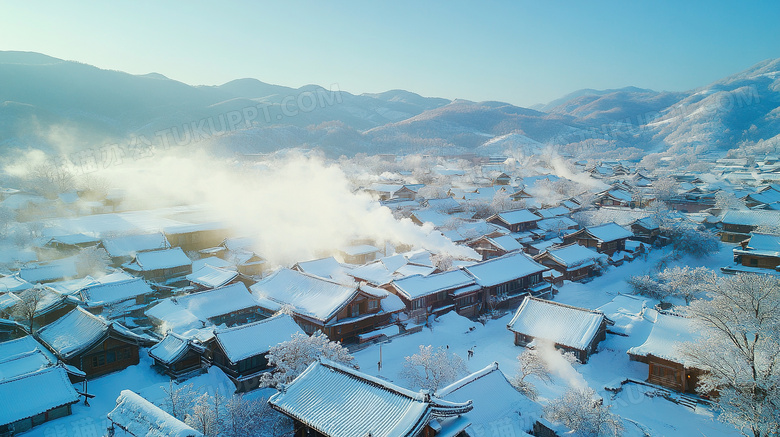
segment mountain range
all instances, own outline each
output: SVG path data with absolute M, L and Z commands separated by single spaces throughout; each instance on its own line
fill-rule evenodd
M 697 89 L 681 92 L 661 92 L 634 87 L 606 90 L 580 90 L 549 103 L 526 108 L 495 101 L 479 102 L 426 97 L 404 90 L 359 95 L 313 85 L 296 88 L 268 84 L 255 79 L 239 79 L 217 86 L 192 86 L 158 74 L 134 75 L 28 52 L 0 51 L 0 145 L 5 150 L 35 147 L 47 151 L 76 151 L 82 148 L 125 142 L 140 135 L 155 142 L 164 138 L 185 147 L 202 141 L 215 152 L 226 154 L 255 154 L 293 147 L 318 148 L 332 156 L 373 153 L 498 154 L 517 147 L 539 149 L 551 144 L 571 153 L 582 149 L 583 142 L 595 144 L 603 153 L 629 148 L 655 152 L 693 150 L 697 153 L 723 153 L 744 143 L 778 143 L 780 134 L 780 59 L 764 61 L 746 70 Z

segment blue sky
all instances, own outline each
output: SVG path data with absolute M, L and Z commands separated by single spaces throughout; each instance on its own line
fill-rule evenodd
M 399 88 L 430 96 L 476 100 L 500 100 L 523 106 L 549 101 L 580 88 L 616 88 L 630 85 L 659 90 L 684 90 L 700 86 L 745 69 L 764 59 L 780 57 L 780 1 L 727 2 L 723 1 L 471 1 L 309 1 L 163 2 L 122 0 L 107 2 L 67 2 L 45 1 L 4 2 L 0 10 L 0 50 L 32 51 L 135 74 L 154 72 L 191 84 L 216 85 L 244 76 L 291 87 L 314 83 L 355 93 L 376 92 Z

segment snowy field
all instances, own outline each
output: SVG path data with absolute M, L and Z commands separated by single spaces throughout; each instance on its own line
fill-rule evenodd
M 599 350 L 586 365 L 561 363 L 555 367 L 552 384 L 532 379 L 539 391 L 539 401 L 543 404 L 563 394 L 570 385 L 586 385 L 595 390 L 624 420 L 627 436 L 653 435 L 664 436 L 740 436 L 735 429 L 718 421 L 710 410 L 701 406 L 694 411 L 658 396 L 645 395 L 646 388 L 629 384 L 616 395 L 604 388 L 626 378 L 647 379 L 647 365 L 630 361 L 626 352 L 628 348 L 642 344 L 650 333 L 652 323 L 640 317 L 631 321 L 630 336 L 608 335 L 606 340 L 600 343 Z M 399 375 L 406 357 L 416 352 L 420 344 L 445 347 L 462 358 L 470 371 L 479 370 L 495 361 L 509 378 L 516 373 L 516 357 L 524 349 L 513 344 L 513 334 L 506 329 L 511 313 L 483 325 L 449 312 L 419 333 L 396 338 L 382 344 L 373 345 L 354 353 L 362 371 L 391 381 L 400 385 L 408 385 Z M 103 435 L 107 427 L 106 414 L 113 408 L 121 390 L 130 389 L 159 405 L 165 395 L 163 388 L 169 386 L 168 378 L 155 372 L 146 351 L 142 349 L 140 365 L 90 381 L 88 391 L 95 396 L 87 407 L 82 403 L 74 405 L 73 415 L 47 423 L 22 435 L 33 437 L 98 437 Z M 628 293 L 627 277 L 648 272 L 666 252 L 654 251 L 645 259 L 641 258 L 618 267 L 611 267 L 604 275 L 586 283 L 566 283 L 555 297 L 558 302 L 594 309 L 609 302 L 619 293 Z M 227 394 L 233 392 L 233 385 L 218 368 L 212 367 L 208 373 L 190 380 L 199 390 Z M 733 246 L 724 245 L 719 253 L 703 260 L 682 259 L 674 265 L 704 266 L 716 270 L 721 266 L 731 264 Z M 270 396 L 273 390 L 257 390 L 248 395 L 253 398 Z M 466 352 L 471 349 L 475 352 L 470 360 Z M 381 353 L 382 369 L 377 369 Z M 645 434 L 642 429 L 651 429 L 653 433 Z

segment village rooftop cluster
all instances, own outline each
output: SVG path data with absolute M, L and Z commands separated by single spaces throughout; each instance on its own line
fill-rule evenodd
M 644 379 L 615 374 L 613 392 L 630 383 L 659 389 L 679 408 L 708 408 L 708 401 L 695 394 L 701 370 L 691 366 L 673 345 L 697 339 L 682 302 L 617 294 L 611 302 L 593 308 L 558 302 L 558 292 L 574 283 L 586 284 L 598 277 L 613 275 L 656 252 L 670 253 L 669 258 L 714 253 L 721 244 L 733 245 L 733 258 L 722 263 L 721 273 L 776 275 L 780 260 L 780 158 L 722 159 L 708 163 L 709 171 L 678 173 L 662 164 L 651 170 L 626 161 L 572 162 L 563 157 L 566 175 L 541 158 L 527 166 L 505 156 L 452 158 L 376 156 L 342 162 L 345 173 L 356 167 L 370 171 L 352 178 L 354 193 L 371 196 L 401 220 L 408 220 L 469 249 L 470 257 L 434 252 L 412 241 L 385 241 L 360 235 L 316 259 L 301 259 L 290 265 L 273 265 L 254 243 L 255 235 L 237 235 L 228 225 L 212 219 L 204 207 L 179 205 L 149 210 L 127 209 L 121 192 L 66 189 L 45 193 L 22 187 L 5 187 L 0 193 L 4 242 L 0 288 L 0 436 L 9 436 L 57 423 L 95 399 L 92 390 L 109 376 L 143 364 L 180 385 L 219 368 L 241 394 L 264 389 L 263 378 L 275 370 L 268 356 L 272 348 L 297 336 L 321 334 L 355 352 L 379 348 L 389 340 L 422 338 L 438 320 L 458 316 L 475 327 L 501 323 L 517 354 L 548 341 L 586 367 L 608 337 L 625 337 L 630 347 L 621 359 L 644 364 Z M 325 359 L 315 360 L 291 382 L 279 385 L 267 403 L 290 420 L 297 436 L 476 436 L 505 418 L 514 435 L 564 435 L 569 429 L 543 416 L 541 404 L 509 384 L 515 370 L 492 364 L 434 390 L 420 390 L 383 375 L 381 358 L 376 372 Z M 115 408 L 100 414 L 115 435 L 202 436 L 201 432 L 124 386 L 115 399 Z M 631 331 L 640 318 L 653 325 L 644 336 Z M 492 350 L 478 347 L 477 353 L 488 356 Z

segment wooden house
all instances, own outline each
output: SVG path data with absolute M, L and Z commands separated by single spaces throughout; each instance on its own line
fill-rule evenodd
M 102 239 L 100 244 L 106 251 L 112 260 L 112 264 L 117 267 L 132 261 L 136 254 L 141 252 L 168 249 L 170 249 L 171 245 L 163 233 L 159 233 L 126 235 Z
M 122 390 L 116 401 L 115 408 L 106 415 L 110 425 L 108 431 L 108 435 L 116 437 L 149 437 L 156 436 L 179 437 L 203 437 L 203 434 L 187 425 L 137 394 L 129 390 Z
M 491 237 L 483 236 L 466 243 L 467 246 L 472 248 L 481 255 L 482 260 L 486 260 L 498 257 L 514 251 L 520 251 L 524 248 L 515 238 L 510 235 L 500 235 L 502 236 Z
M 671 314 L 658 314 L 649 336 L 642 345 L 630 348 L 627 352 L 631 360 L 648 364 L 648 382 L 682 392 L 695 393 L 699 377 L 704 372 L 690 365 L 690 359 L 683 354 L 681 347 L 684 343 L 696 341 L 701 337 L 698 330 L 692 326 L 691 319 Z
M 85 248 L 97 246 L 101 242 L 97 238 L 83 234 L 79 233 L 53 237 L 40 247 L 36 247 L 35 250 L 40 260 L 50 260 L 57 259 L 74 255 L 78 253 Z
M 780 211 L 776 211 L 766 210 L 762 211 L 758 210 L 727 210 L 720 219 L 721 232 L 720 230 L 721 241 L 728 242 L 737 243 L 741 242 L 750 237 L 750 233 L 754 231 L 761 226 L 775 228 L 780 226 Z
M 73 310 L 61 318 L 38 331 L 37 338 L 63 362 L 84 372 L 88 378 L 98 376 L 125 368 L 139 363 L 139 347 L 152 343 L 147 339 L 137 335 L 118 323 L 109 321 L 99 316 L 94 315 L 79 307 Z
M 12 320 L 0 318 L 0 342 L 4 342 L 10 340 L 23 337 L 28 335 L 27 328 L 19 322 Z
M 158 330 L 171 329 L 181 333 L 191 329 L 200 328 L 210 325 L 225 325 L 230 326 L 252 322 L 266 317 L 274 312 L 268 313 L 264 312 L 258 300 L 251 294 L 243 283 L 239 282 L 222 287 L 183 295 L 174 296 L 160 301 L 154 306 L 146 310 L 145 314 Z
M 206 357 L 205 355 L 207 348 L 197 340 L 179 335 L 171 331 L 167 333 L 161 341 L 150 348 L 148 352 L 149 356 L 154 360 L 154 366 L 162 372 L 177 380 L 198 372 L 207 367 Z
M 550 269 L 532 260 L 530 256 L 522 252 L 514 252 L 503 256 L 462 268 L 472 276 L 482 292 L 478 295 L 482 298 L 483 309 L 491 309 L 496 306 L 510 306 L 516 303 L 526 295 L 542 296 L 551 295 L 551 285 L 542 279 L 542 273 Z
M 659 224 L 651 217 L 646 217 L 635 220 L 630 226 L 633 235 L 633 239 L 639 241 L 650 244 L 655 244 L 661 235 Z
M 103 283 L 99 283 L 82 288 L 78 292 L 84 307 L 94 314 L 105 314 L 110 318 L 117 318 L 135 312 L 139 313 L 150 301 L 155 292 L 145 281 L 139 278 L 134 278 L 125 280 Z
M 341 248 L 338 252 L 338 256 L 342 258 L 343 262 L 349 264 L 361 265 L 375 260 L 381 252 L 377 247 L 371 245 L 363 244 L 361 245 L 354 245 Z
M 496 214 L 487 218 L 486 221 L 503 227 L 514 233 L 528 231 L 526 230 L 536 229 L 536 223 L 542 218 L 526 209 L 518 209 L 520 210 L 507 211 Z
M 412 391 L 337 363 L 321 359 L 312 364 L 292 382 L 268 399 L 271 407 L 294 420 L 295 437 L 331 437 L 360 436 L 431 437 L 438 435 L 461 437 L 466 435 L 465 430 L 471 423 L 461 416 L 473 409 L 472 401 L 460 402 L 443 401 L 430 393 Z
M 593 248 L 598 252 L 610 255 L 616 252 L 625 250 L 625 241 L 633 235 L 631 232 L 613 222 L 601 225 L 587 228 L 563 236 L 564 244 L 576 243 L 582 246 Z
M 473 317 L 479 314 L 482 301 L 481 289 L 470 275 L 462 270 L 454 270 L 446 272 L 428 275 L 413 275 L 394 280 L 388 285 L 387 289 L 399 297 L 404 302 L 410 317 L 420 322 L 424 322 L 430 314 L 440 315 L 448 311 L 453 310 L 466 317 Z
M 383 327 L 390 323 L 392 315 L 405 309 L 399 298 L 384 290 L 364 285 L 345 285 L 318 277 L 288 269 L 281 269 L 251 286 L 251 290 L 266 311 L 273 313 L 284 307 L 289 307 L 296 322 L 308 335 L 319 329 L 331 339 L 344 342 L 355 340 L 357 335 Z
M 136 254 L 132 262 L 123 265 L 124 269 L 134 275 L 141 277 L 147 281 L 159 283 L 172 283 L 183 280 L 186 276 L 192 273 L 192 262 L 183 251 L 180 247 L 175 247 L 170 249 L 140 252 Z
M 733 249 L 734 261 L 737 263 L 747 267 L 753 267 L 763 269 L 776 270 L 780 263 L 780 236 L 776 235 L 752 232 L 750 238 L 740 243 L 740 245 Z
M 615 188 L 598 193 L 595 203 L 600 206 L 619 207 L 629 208 L 634 206 L 633 198 L 631 193 L 622 189 L 613 189 Z
M 270 371 L 267 355 L 272 347 L 289 340 L 297 333 L 302 333 L 302 330 L 289 315 L 282 313 L 270 318 L 247 324 L 214 330 L 214 340 L 210 344 L 213 363 L 224 371 L 227 376 L 233 381 L 239 391 L 248 391 L 258 387 L 261 375 Z
M 200 224 L 171 226 L 164 229 L 164 233 L 171 246 L 181 248 L 184 252 L 195 251 L 210 248 L 217 246 L 227 238 L 230 232 L 222 223 L 213 222 Z
M 573 243 L 568 245 L 548 248 L 534 257 L 535 261 L 560 273 L 563 280 L 577 281 L 590 277 L 599 266 L 607 263 L 607 256 L 599 253 L 586 247 Z
M 49 421 L 71 415 L 71 406 L 79 401 L 79 396 L 73 387 L 66 371 L 62 366 L 53 366 L 6 379 L 0 377 L 0 436 L 5 437 L 24 432 L 34 427 Z
M 582 363 L 586 363 L 590 355 L 596 352 L 599 342 L 606 338 L 607 325 L 611 323 L 601 312 L 567 305 L 551 301 L 530 297 L 526 297 L 506 327 L 515 334 L 515 345 L 526 347 L 539 342 L 549 342 L 556 348 L 571 353 Z M 550 328 L 553 323 L 556 329 Z

